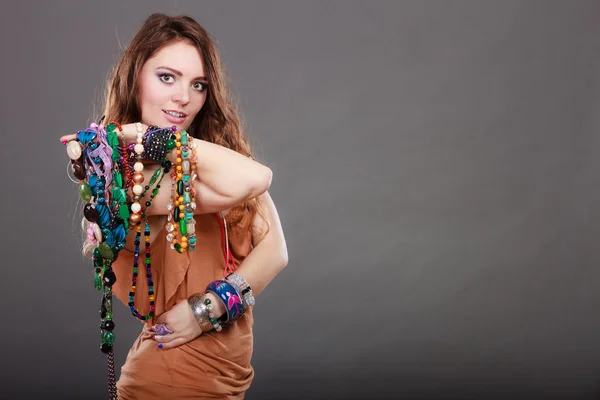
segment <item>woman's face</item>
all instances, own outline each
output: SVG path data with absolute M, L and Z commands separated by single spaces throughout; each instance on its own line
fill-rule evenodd
M 207 81 L 203 62 L 199 51 L 187 41 L 178 41 L 164 47 L 145 63 L 141 70 L 140 81 L 140 105 L 143 123 L 160 127 L 176 126 L 180 131 L 188 129 L 197 114 L 205 103 L 207 94 Z

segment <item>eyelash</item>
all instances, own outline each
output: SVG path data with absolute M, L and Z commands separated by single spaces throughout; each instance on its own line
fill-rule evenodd
M 165 77 L 169 77 L 174 78 L 174 75 L 166 73 L 158 74 L 160 81 L 166 84 L 170 84 L 173 82 L 167 82 L 164 80 L 162 79 Z M 207 88 L 207 84 L 202 82 L 195 82 L 194 85 L 196 84 L 200 84 L 201 85 L 201 89 L 195 89 L 199 92 L 202 92 L 206 90 Z

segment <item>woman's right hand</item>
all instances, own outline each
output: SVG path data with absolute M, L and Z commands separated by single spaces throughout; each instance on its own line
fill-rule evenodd
M 118 131 L 119 141 L 126 144 L 135 143 L 137 138 L 137 129 L 135 123 L 128 124 L 122 125 L 123 132 Z M 76 138 L 76 134 L 70 134 L 68 135 L 63 135 L 60 139 L 61 143 L 67 145 L 68 141 L 72 140 Z M 142 132 L 145 133 L 148 127 L 148 126 L 142 123 Z

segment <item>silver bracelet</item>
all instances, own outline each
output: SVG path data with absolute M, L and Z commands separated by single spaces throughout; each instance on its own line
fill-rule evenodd
M 202 333 L 214 329 L 213 325 L 210 320 L 209 314 L 212 308 L 212 305 L 205 305 L 205 295 L 200 293 L 192 294 L 188 299 L 192 312 L 196 320 L 201 327 Z
M 235 273 L 230 273 L 225 279 L 235 288 L 242 299 L 242 304 L 244 310 L 255 304 L 255 299 L 252 290 L 250 286 L 246 280 L 242 275 Z

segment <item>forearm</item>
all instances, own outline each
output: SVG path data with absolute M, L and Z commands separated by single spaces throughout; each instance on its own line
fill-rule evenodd
M 278 215 L 276 207 L 269 193 L 266 192 L 257 199 L 265 208 L 267 222 L 261 215 L 255 214 L 253 222 L 253 242 L 255 246 L 241 264 L 236 272 L 244 277 L 252 288 L 253 294 L 257 295 L 264 290 L 267 285 L 287 266 L 288 260 L 287 246 L 280 219 Z M 267 227 L 268 231 L 260 241 L 258 241 Z
M 284 246 L 267 237 L 255 247 L 240 265 L 236 272 L 244 277 L 252 289 L 253 295 L 256 296 L 262 292 L 268 285 L 287 265 L 287 252 Z
M 196 167 L 197 179 L 218 195 L 235 200 L 233 203 L 237 204 L 258 196 L 265 192 L 271 184 L 272 172 L 269 168 L 237 152 L 216 144 L 197 139 L 192 139 L 196 146 Z M 168 158 L 174 163 L 176 156 L 174 150 Z

